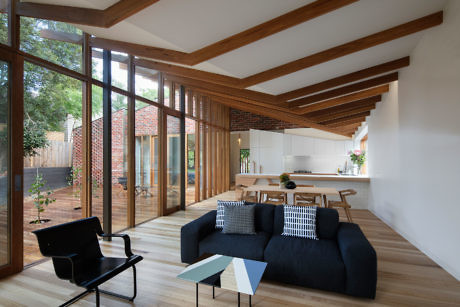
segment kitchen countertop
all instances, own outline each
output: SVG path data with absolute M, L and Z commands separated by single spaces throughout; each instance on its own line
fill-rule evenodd
M 370 178 L 366 175 L 361 175 L 357 176 L 351 175 L 326 174 L 319 174 L 311 173 L 313 174 L 303 173 L 290 173 L 289 175 L 292 180 L 320 181 L 345 181 L 366 182 L 370 182 Z M 279 179 L 279 174 L 272 174 L 249 173 L 245 174 L 237 174 L 235 179 L 242 178 L 265 179 Z

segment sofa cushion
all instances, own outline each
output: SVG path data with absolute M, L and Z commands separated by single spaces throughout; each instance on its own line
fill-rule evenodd
M 237 206 L 243 206 L 245 203 L 245 201 L 227 201 L 217 200 L 217 206 L 216 223 L 215 227 L 219 229 L 222 229 L 224 225 L 224 206 L 228 206 L 232 205 Z
M 316 207 L 294 206 L 284 205 L 284 224 L 283 231 L 282 235 L 287 236 L 306 238 L 311 239 L 318 240 L 316 232 Z
M 220 231 L 216 230 L 202 240 L 199 244 L 199 254 L 201 255 L 205 253 L 218 254 L 249 259 L 256 260 L 263 260 L 264 250 L 270 238 L 271 234 L 264 232 L 259 232 L 254 235 L 232 234 L 225 234 Z
M 265 250 L 264 259 L 268 264 L 264 277 L 270 279 L 293 284 L 333 291 L 343 292 L 345 283 L 345 267 L 337 243 L 333 240 L 307 240 L 302 238 L 290 237 L 275 235 L 270 240 Z
M 257 232 L 262 231 L 262 232 L 273 233 L 273 228 L 274 210 L 276 206 L 271 204 L 265 204 L 246 202 L 246 205 L 250 205 L 254 204 L 256 205 L 255 214 L 255 227 Z
M 224 206 L 224 222 L 223 233 L 228 234 L 248 234 L 255 235 L 254 219 L 255 205 L 235 206 Z
M 316 226 L 317 226 L 316 232 L 319 239 L 335 239 L 339 223 L 338 213 L 336 209 L 324 208 L 317 208 Z M 284 222 L 284 206 L 277 206 L 274 210 L 274 216 L 273 235 L 279 235 L 283 232 Z

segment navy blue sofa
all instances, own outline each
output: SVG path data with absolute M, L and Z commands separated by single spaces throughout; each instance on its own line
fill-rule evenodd
M 184 263 L 192 263 L 203 253 L 219 254 L 268 262 L 264 278 L 271 280 L 297 285 L 337 292 L 360 297 L 375 298 L 377 275 L 377 261 L 375 251 L 362 232 L 357 224 L 340 222 L 336 209 L 318 208 L 317 213 L 317 232 L 319 240 L 282 236 L 284 221 L 283 206 L 277 206 L 265 204 L 256 204 L 255 219 L 256 235 L 224 234 L 215 228 L 216 210 L 211 211 L 197 219 L 183 226 L 181 230 L 181 258 Z

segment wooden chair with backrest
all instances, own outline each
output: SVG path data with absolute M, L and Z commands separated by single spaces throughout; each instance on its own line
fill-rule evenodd
M 249 187 L 241 184 L 236 187 L 236 190 L 239 190 L 238 195 L 238 199 L 240 200 L 244 200 L 248 202 L 254 202 L 254 203 L 258 202 L 258 197 L 257 192 L 248 192 L 243 189 Z
M 77 286 L 85 288 L 87 290 L 68 301 L 60 306 L 68 306 L 84 296 L 94 291 L 96 294 L 96 306 L 100 306 L 99 292 L 114 296 L 131 301 L 135 299 L 137 293 L 136 274 L 135 264 L 142 260 L 142 256 L 132 254 L 129 235 L 123 234 L 107 234 L 103 233 L 99 219 L 96 217 L 91 217 L 34 231 L 33 232 L 37 237 L 40 250 L 43 256 L 52 258 L 53 263 L 56 276 L 61 279 L 68 280 Z M 98 288 L 101 284 L 131 267 L 133 268 L 133 287 L 134 295 L 130 297 L 107 291 Z M 97 236 L 102 237 L 119 237 L 124 240 L 124 244 L 126 257 L 106 257 L 102 254 Z
M 321 203 L 322 195 L 318 193 L 295 192 L 293 196 L 294 196 L 294 205 L 301 206 L 316 206 L 320 207 Z M 297 185 L 297 187 L 316 187 L 313 185 Z M 319 202 L 316 202 L 318 198 Z
M 262 203 L 272 204 L 276 205 L 285 204 L 287 203 L 287 193 L 280 191 L 271 191 L 261 190 L 260 193 L 259 198 L 259 202 Z M 277 186 L 280 184 L 275 184 L 271 183 L 270 186 Z
M 347 200 L 347 196 L 355 195 L 358 193 L 354 190 L 352 189 L 349 189 L 340 191 L 339 192 L 341 200 L 339 201 L 328 201 L 328 207 L 331 208 L 343 208 L 347 217 L 348 221 L 352 223 L 353 222 L 350 210 L 349 210 L 351 207 Z

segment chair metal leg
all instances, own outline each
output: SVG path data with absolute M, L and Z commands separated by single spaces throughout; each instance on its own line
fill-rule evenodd
M 100 305 L 100 295 L 98 287 L 95 288 L 96 296 L 96 307 L 99 307 Z
M 99 291 L 102 293 L 113 296 L 130 301 L 133 301 L 137 295 L 137 283 L 136 270 L 135 265 L 132 266 L 133 270 L 133 282 L 134 288 L 133 292 L 134 292 L 132 297 L 130 297 L 122 295 L 108 291 L 100 289 Z

